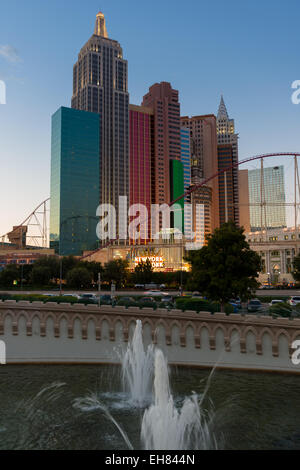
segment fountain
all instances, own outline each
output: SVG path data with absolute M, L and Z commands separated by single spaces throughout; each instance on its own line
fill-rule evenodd
M 167 362 L 161 350 L 156 350 L 155 355 L 155 376 L 154 383 L 155 403 L 150 408 L 145 411 L 142 423 L 141 434 L 141 438 L 143 445 L 146 450 L 206 450 L 217 447 L 215 441 L 211 436 L 207 419 L 199 406 L 196 393 L 189 398 L 185 398 L 182 408 L 179 410 L 175 407 L 173 397 L 170 391 L 169 375 Z
M 129 343 L 122 362 L 122 371 L 123 387 L 130 392 L 130 404 L 135 408 L 143 408 L 152 402 L 144 412 L 140 435 L 141 443 L 144 449 L 149 450 L 198 450 L 216 448 L 215 440 L 210 430 L 210 423 L 202 409 L 202 400 L 199 406 L 198 396 L 194 394 L 185 398 L 181 408 L 175 405 L 170 388 L 169 373 L 167 361 L 161 349 L 154 350 L 154 345 L 149 345 L 145 352 L 143 341 L 142 321 L 137 320 L 133 338 Z M 134 449 L 126 433 L 104 404 L 100 400 L 95 392 L 84 398 L 77 398 L 72 405 L 84 412 L 100 411 L 117 429 L 129 449 Z
M 129 450 L 133 450 L 133 447 L 126 433 L 119 424 L 113 417 L 106 407 L 98 400 L 97 395 L 93 393 L 89 396 L 83 398 L 79 398 L 75 399 L 73 405 L 74 407 L 86 412 L 97 410 L 100 410 L 109 421 L 113 423 L 121 435 L 127 445 Z
M 142 407 L 151 400 L 151 396 L 153 380 L 154 356 L 154 349 L 152 344 L 148 346 L 147 350 L 144 349 L 142 331 L 142 324 L 141 320 L 137 320 L 133 337 L 131 342 L 129 342 L 126 352 L 122 361 L 122 376 L 124 389 L 128 390 L 130 394 L 130 398 L 133 404 L 138 407 Z

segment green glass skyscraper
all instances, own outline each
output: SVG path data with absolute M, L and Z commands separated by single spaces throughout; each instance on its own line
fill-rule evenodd
M 100 166 L 99 159 L 100 137 L 100 118 L 99 114 L 62 107 L 52 116 L 51 174 L 51 198 L 50 221 L 50 246 L 56 250 L 60 255 L 80 255 L 83 251 L 96 249 L 98 245 L 96 233 L 97 218 L 96 211 L 99 204 L 100 187 Z
M 171 201 L 175 201 L 176 199 L 184 194 L 184 169 L 183 164 L 180 160 L 171 159 L 170 162 L 170 197 Z M 183 234 L 184 230 L 184 198 L 183 198 L 176 202 L 176 206 L 174 214 L 171 221 L 171 227 L 179 229 Z

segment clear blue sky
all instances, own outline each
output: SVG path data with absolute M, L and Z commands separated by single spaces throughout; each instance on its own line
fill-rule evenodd
M 138 104 L 150 85 L 158 81 L 170 81 L 179 92 L 183 115 L 216 113 L 222 92 L 230 115 L 235 121 L 240 137 L 240 158 L 260 153 L 284 150 L 300 151 L 300 107 L 291 103 L 291 83 L 300 78 L 299 55 L 299 26 L 300 0 L 245 0 L 216 0 L 212 2 L 200 0 L 131 0 L 127 2 L 123 0 L 11 0 L 0 5 L 0 79 L 5 81 L 7 86 L 7 105 L 0 105 L 0 165 L 1 170 L 0 197 L 0 235 L 22 220 L 40 202 L 50 194 L 50 117 L 60 105 L 70 106 L 72 90 L 72 68 L 81 47 L 93 33 L 95 15 L 100 10 L 105 13 L 110 37 L 119 41 L 123 47 L 124 57 L 129 61 L 129 88 L 132 103 Z

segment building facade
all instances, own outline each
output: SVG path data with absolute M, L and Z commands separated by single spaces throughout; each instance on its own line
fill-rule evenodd
M 147 218 L 141 225 L 141 234 L 139 242 L 146 243 L 151 239 L 151 222 L 150 218 L 151 212 L 152 190 L 152 173 L 153 155 L 154 151 L 153 146 L 153 109 L 139 106 L 130 105 L 130 118 L 129 122 L 130 134 L 130 192 L 129 203 L 130 207 L 140 203 L 147 208 Z
M 218 168 L 219 172 L 223 172 L 219 176 L 219 207 L 220 225 L 224 224 L 230 220 L 234 221 L 238 223 L 236 219 L 236 201 L 234 195 L 235 183 L 236 185 L 235 179 L 236 169 L 230 168 L 233 164 L 233 148 L 232 144 L 223 144 L 218 146 Z
M 240 217 L 239 215 L 240 222 L 240 226 L 244 228 L 246 233 L 251 232 L 250 223 L 250 208 L 249 193 L 248 170 L 247 169 L 243 170 L 239 170 L 239 199 Z
M 225 159 L 230 166 L 238 164 L 238 134 L 235 133 L 235 124 L 233 119 L 230 119 L 224 102 L 223 95 L 221 98 L 217 118 L 218 153 L 218 161 L 219 169 L 224 169 Z M 226 180 L 225 179 L 225 174 L 220 176 L 220 183 L 223 188 L 220 193 L 220 198 L 222 209 L 222 214 L 220 214 L 220 224 L 224 223 L 224 216 L 231 210 L 231 216 L 229 217 L 239 225 L 239 198 L 238 167 L 236 166 L 226 173 L 228 178 L 227 191 L 227 196 L 228 200 L 231 204 L 231 209 L 228 204 L 226 208 L 225 199 L 224 201 Z
M 184 194 L 190 189 L 191 185 L 191 144 L 190 133 L 189 129 L 181 127 L 181 159 L 183 166 L 183 176 Z M 192 215 L 191 208 L 187 209 L 187 205 L 191 204 L 191 196 L 186 196 L 184 199 L 185 208 L 184 217 L 184 233 L 187 238 L 191 240 L 192 228 Z
M 248 175 L 249 185 L 250 219 L 251 231 L 254 231 L 275 228 L 286 227 L 285 197 L 284 168 L 283 166 L 276 166 L 262 169 L 249 170 Z
M 181 126 L 190 131 L 191 145 L 191 174 L 192 186 L 202 183 L 205 179 L 210 177 L 218 172 L 217 139 L 217 134 L 216 117 L 213 115 L 201 115 L 203 116 L 186 117 L 188 116 L 181 117 Z M 205 235 L 208 235 L 212 231 L 219 226 L 219 196 L 218 177 L 216 177 L 193 193 L 192 202 L 203 205 L 206 219 L 205 226 Z
M 119 209 L 119 196 L 129 196 L 129 105 L 128 82 L 128 67 L 127 62 L 123 57 L 123 50 L 117 41 L 108 38 L 104 15 L 100 12 L 97 16 L 94 33 L 81 50 L 73 70 L 73 87 L 72 108 L 100 114 L 100 150 L 99 154 L 100 174 L 100 203 L 113 205 L 118 215 Z
M 61 107 L 52 117 L 51 169 L 51 195 L 50 218 L 50 247 L 55 249 L 61 255 L 79 255 L 85 250 L 97 249 L 98 244 L 96 233 L 97 218 L 96 213 L 99 202 L 100 183 L 99 166 L 99 156 L 100 140 L 99 136 L 100 122 L 99 114 Z
M 184 168 L 183 163 L 179 160 L 172 159 L 170 162 L 170 196 L 171 202 L 175 201 L 179 198 L 184 194 Z M 178 229 L 183 235 L 184 231 L 184 198 L 180 198 L 173 206 L 174 211 L 171 213 L 171 228 Z
M 173 89 L 170 83 L 164 82 L 157 83 L 150 87 L 149 92 L 144 96 L 142 105 L 152 109 L 154 117 L 154 156 L 152 168 L 152 204 L 169 204 L 171 201 L 170 160 L 181 160 L 180 120 L 180 107 L 178 91 Z
M 295 281 L 292 275 L 294 258 L 299 255 L 300 249 L 300 225 L 295 231 L 295 227 L 268 230 L 267 232 L 263 231 L 250 232 L 245 235 L 250 246 L 250 247 L 260 255 L 262 260 L 262 269 L 259 278 L 260 282 L 269 283 L 291 283 Z

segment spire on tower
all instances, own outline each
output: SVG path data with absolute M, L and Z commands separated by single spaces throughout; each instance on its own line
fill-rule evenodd
M 107 38 L 108 38 L 108 34 L 107 32 L 105 18 L 103 13 L 101 12 L 99 12 L 96 16 L 96 21 L 94 33 L 95 35 L 100 36 Z
M 226 107 L 223 97 L 223 95 L 221 95 L 221 99 L 218 112 L 217 119 L 229 119 L 228 113 Z

